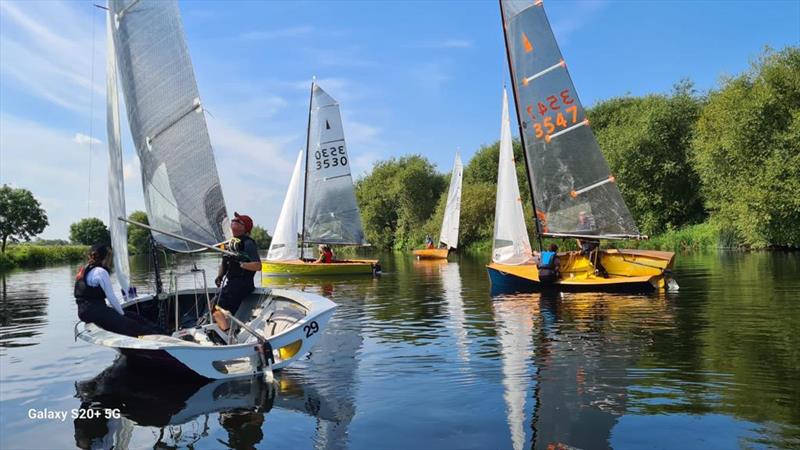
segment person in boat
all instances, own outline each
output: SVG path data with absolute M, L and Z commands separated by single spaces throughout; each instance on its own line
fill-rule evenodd
M 334 259 L 334 255 L 330 247 L 324 244 L 320 244 L 318 248 L 319 252 L 319 258 L 313 262 L 317 263 L 331 263 L 335 262 Z
M 121 304 L 113 290 L 109 274 L 109 269 L 112 259 L 112 249 L 103 242 L 92 246 L 89 251 L 87 264 L 80 269 L 76 277 L 74 289 L 79 318 L 86 323 L 92 323 L 107 331 L 134 337 L 145 335 L 161 334 L 155 326 L 146 319 L 131 311 L 123 311 Z
M 228 255 L 223 256 L 215 281 L 216 287 L 221 287 L 217 305 L 233 314 L 237 312 L 244 298 L 255 290 L 254 277 L 256 272 L 261 271 L 261 263 L 256 242 L 249 235 L 253 227 L 253 220 L 248 216 L 235 213 L 230 225 L 233 237 L 225 246 L 226 250 L 237 254 L 236 257 Z M 227 331 L 230 325 L 229 321 L 221 311 L 215 309 L 213 316 L 216 323 L 222 331 Z M 223 287 L 223 280 L 227 280 Z
M 432 238 L 428 233 L 425 238 L 425 247 L 428 249 L 433 249 L 434 247 L 434 243 Z
M 559 247 L 555 244 L 550 244 L 548 251 L 543 251 L 538 256 L 537 266 L 540 282 L 548 284 L 556 282 L 560 277 L 560 261 L 557 252 Z
M 599 249 L 600 245 L 599 240 L 587 239 L 577 239 L 578 245 L 582 254 L 588 257 L 595 267 L 595 272 L 607 279 L 608 275 L 600 260 Z M 578 223 L 575 231 L 582 232 L 596 233 L 596 226 L 593 216 L 584 211 L 580 211 L 578 217 Z

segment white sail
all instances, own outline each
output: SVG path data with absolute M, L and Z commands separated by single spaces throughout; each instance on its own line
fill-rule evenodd
M 507 94 L 504 88 L 503 95 L 503 102 L 497 188 L 492 258 L 495 263 L 511 265 L 517 265 L 526 263 L 532 260 L 532 253 L 524 218 L 522 202 L 520 195 L 513 152 Z
M 452 171 L 443 221 L 439 241 L 445 244 L 450 248 L 457 248 L 460 216 L 460 210 L 463 168 L 459 154 L 456 153 L 453 170 Z
M 302 179 L 302 160 L 303 152 L 301 151 L 298 155 L 297 159 L 275 230 L 273 238 L 268 253 L 267 260 L 273 261 L 292 260 L 299 258 L 298 253 L 297 239 L 298 231 L 298 214 L 299 208 L 300 190 Z
M 117 85 L 117 73 L 115 47 L 112 28 L 113 26 L 110 12 L 107 16 L 107 65 L 106 69 L 107 107 L 107 137 L 109 157 L 108 184 L 109 227 L 111 238 L 111 244 L 113 249 L 114 271 L 122 290 L 126 295 L 130 286 L 129 281 L 130 269 L 129 265 L 127 241 L 127 224 L 117 218 L 126 217 L 123 169 L 123 160 L 120 136 L 120 122 Z
M 309 130 L 306 163 L 304 234 L 306 242 L 336 244 L 368 245 L 365 239 L 355 195 L 338 103 L 315 83 L 312 86 L 312 92 L 309 119 Z

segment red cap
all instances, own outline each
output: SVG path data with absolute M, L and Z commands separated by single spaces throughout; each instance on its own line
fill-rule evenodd
M 252 230 L 253 226 L 253 221 L 249 216 L 245 215 L 240 215 L 239 213 L 235 212 L 234 214 L 235 218 L 241 221 L 245 228 L 245 232 L 248 233 Z

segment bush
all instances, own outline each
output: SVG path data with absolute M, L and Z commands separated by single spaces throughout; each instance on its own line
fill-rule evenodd
M 143 254 L 147 253 L 150 247 L 150 240 L 151 232 L 147 229 L 132 224 L 128 224 L 128 245 L 130 254 Z M 133 211 L 128 218 L 130 220 L 145 224 L 149 224 L 148 218 L 145 212 L 141 211 Z
M 259 249 L 269 249 L 271 242 L 272 238 L 269 234 L 265 228 L 255 225 L 251 231 L 250 236 L 256 243 Z
M 110 244 L 110 234 L 108 229 L 104 223 L 98 218 L 85 218 L 77 222 L 70 225 L 70 240 L 73 244 L 84 245 L 92 245 L 96 243 L 101 243 Z

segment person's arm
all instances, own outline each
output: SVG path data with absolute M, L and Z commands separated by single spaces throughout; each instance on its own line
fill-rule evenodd
M 240 265 L 241 268 L 249 271 L 256 272 L 261 271 L 262 266 L 258 252 L 257 246 L 254 241 L 248 240 L 245 244 L 244 251 L 248 256 L 251 261 L 247 262 L 241 262 Z
M 124 312 L 119 301 L 115 295 L 109 275 L 107 271 L 101 267 L 98 267 L 90 273 L 91 281 L 102 288 L 106 297 L 108 302 L 115 311 L 121 315 L 124 315 Z

